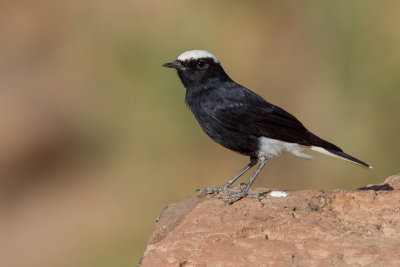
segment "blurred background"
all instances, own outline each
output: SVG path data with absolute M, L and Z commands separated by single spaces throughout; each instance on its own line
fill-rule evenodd
M 268 100 L 296 115 L 311 131 L 343 148 L 346 152 L 374 166 L 373 170 L 369 171 L 346 162 L 310 152 L 316 159 L 309 161 L 287 156 L 272 159 L 255 182 L 255 187 L 296 190 L 309 189 L 354 189 L 370 183 L 380 183 L 388 176 L 399 173 L 400 89 L 400 1 L 393 1 L 200 1 L 58 1 L 43 0 L 39 1 L 1 1 L 0 9 L 0 266 L 135 266 L 144 251 L 158 215 L 167 204 L 181 201 L 193 195 L 195 189 L 223 184 L 248 162 L 248 158 L 234 153 L 214 143 L 205 135 L 184 103 L 185 91 L 174 71 L 162 68 L 161 64 L 174 60 L 182 52 L 193 49 L 205 49 L 216 55 L 229 75 L 237 82 L 253 90 Z

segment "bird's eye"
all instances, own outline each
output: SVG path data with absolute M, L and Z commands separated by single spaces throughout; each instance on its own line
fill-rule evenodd
M 207 69 L 209 66 L 209 64 L 202 60 L 199 60 L 197 63 L 197 67 L 200 69 Z

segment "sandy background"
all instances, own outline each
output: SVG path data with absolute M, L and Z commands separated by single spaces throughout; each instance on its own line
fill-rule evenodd
M 296 115 L 311 131 L 341 147 L 346 152 L 374 166 L 374 171 L 368 171 L 348 163 L 313 153 L 315 160 L 306 161 L 289 156 L 273 159 L 255 182 L 255 186 L 293 190 L 312 189 L 357 188 L 369 183 L 380 183 L 385 177 L 399 172 L 400 88 L 400 1 L 337 1 L 330 3 L 315 1 L 252 1 L 244 3 L 240 1 L 73 1 L 1 1 L 0 6 L 0 259 L 0 266 L 134 266 L 143 252 L 157 216 L 166 204 L 180 201 L 192 195 L 195 188 L 221 185 L 248 162 L 247 158 L 229 151 L 212 142 L 202 131 L 184 103 L 184 89 L 173 71 L 161 67 L 162 63 L 172 61 L 183 51 L 194 49 L 209 50 L 218 57 L 228 74 L 236 81 Z

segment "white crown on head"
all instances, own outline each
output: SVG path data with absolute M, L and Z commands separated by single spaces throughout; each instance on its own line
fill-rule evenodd
M 219 63 L 219 61 L 214 55 L 207 51 L 203 50 L 191 50 L 183 53 L 178 56 L 178 60 L 182 61 L 194 59 L 207 58 L 212 58 L 215 63 Z

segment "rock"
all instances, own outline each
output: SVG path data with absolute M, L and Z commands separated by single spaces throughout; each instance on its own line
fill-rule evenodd
M 153 266 L 341 266 L 345 265 L 358 266 L 400 266 L 400 175 L 388 177 L 381 187 L 369 185 L 362 190 L 352 191 L 338 190 L 326 192 L 311 190 L 289 192 L 287 197 L 273 197 L 268 194 L 261 200 L 245 198 L 231 205 L 212 196 L 199 194 L 180 203 L 167 206 L 160 216 L 141 261 L 140 267 Z M 270 192 L 264 189 L 255 189 L 254 192 Z

